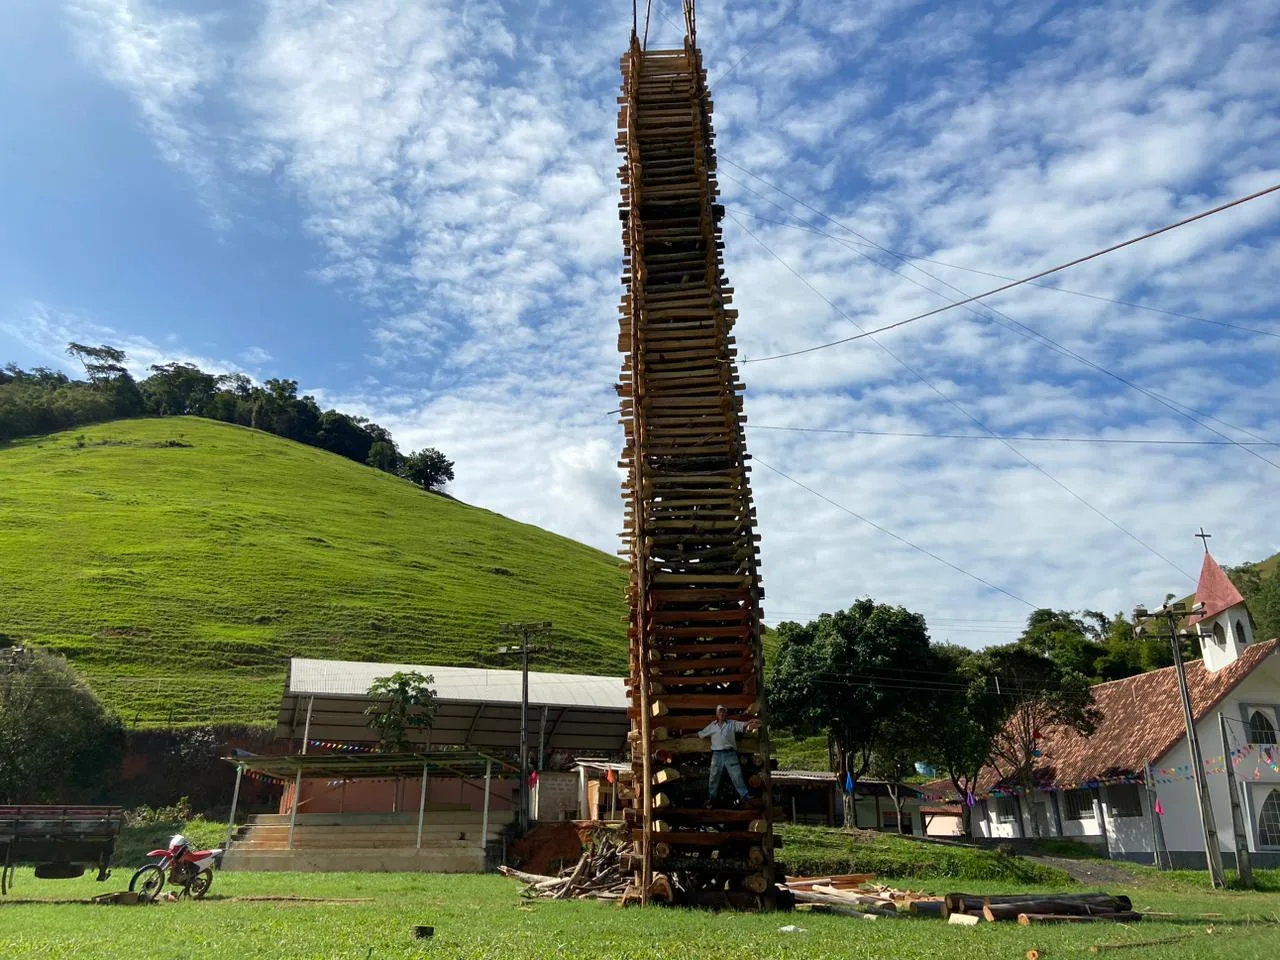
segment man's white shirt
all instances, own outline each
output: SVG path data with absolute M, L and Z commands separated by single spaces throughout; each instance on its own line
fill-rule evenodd
M 736 734 L 746 732 L 747 728 L 745 722 L 734 720 L 727 720 L 722 724 L 714 720 L 698 733 L 698 737 L 710 737 L 712 750 L 736 750 Z

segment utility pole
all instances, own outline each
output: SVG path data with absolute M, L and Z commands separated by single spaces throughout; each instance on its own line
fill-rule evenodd
M 498 654 L 517 654 L 521 657 L 522 671 L 522 689 L 519 744 L 521 777 L 519 794 L 520 798 L 519 827 L 521 834 L 527 831 L 529 815 L 528 718 L 529 694 L 528 678 L 530 653 L 549 651 L 549 646 L 531 645 L 531 639 L 538 637 L 549 637 L 552 626 L 551 621 L 541 622 L 505 623 L 500 626 L 500 635 L 506 637 L 519 637 L 520 646 L 503 646 L 496 649 Z
M 1228 734 L 1227 717 L 1219 711 L 1218 716 L 1223 747 L 1225 772 L 1230 802 L 1238 876 L 1242 885 L 1246 890 L 1254 888 L 1247 834 L 1240 802 L 1239 792 Z
M 1139 633 L 1145 625 L 1137 622 L 1163 616 L 1169 627 L 1172 653 L 1183 710 L 1184 723 L 1203 834 L 1207 862 L 1212 886 L 1218 888 L 1226 886 L 1218 837 L 1206 781 L 1201 748 L 1196 730 L 1192 705 L 1179 643 L 1178 621 L 1187 614 L 1199 612 L 1200 604 L 1189 611 L 1179 602 L 1173 605 L 1167 602 L 1153 614 L 1140 606 L 1134 609 L 1134 617 Z

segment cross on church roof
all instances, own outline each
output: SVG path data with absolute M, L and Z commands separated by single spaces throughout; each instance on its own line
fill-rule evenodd
M 1202 539 L 1202 541 L 1206 555 L 1209 551 L 1207 542 L 1211 537 L 1212 535 L 1205 532 L 1202 525 L 1195 536 Z

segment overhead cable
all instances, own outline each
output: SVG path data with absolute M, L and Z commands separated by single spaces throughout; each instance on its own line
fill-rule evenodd
M 992 590 L 1002 594 L 1033 609 L 1037 609 L 1036 605 L 1011 592 L 992 583 L 977 575 L 970 572 L 893 532 L 879 524 L 843 505 L 769 464 L 757 456 L 752 456 L 753 461 L 831 505 L 886 535 Z
M 1134 533 L 1087 500 L 1020 451 L 1007 439 L 999 436 L 958 401 L 940 389 L 936 385 L 881 342 L 876 339 L 873 343 L 926 386 L 936 395 L 952 406 L 968 420 L 993 437 L 999 440 L 1016 456 L 1063 490 L 1067 494 L 1186 578 L 1193 581 L 1197 579 Z M 796 278 L 824 301 L 843 318 L 856 327 L 862 329 L 858 323 L 784 260 L 765 242 L 739 221 L 735 222 Z

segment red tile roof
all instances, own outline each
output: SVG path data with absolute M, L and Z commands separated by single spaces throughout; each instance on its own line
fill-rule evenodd
M 1155 762 L 1184 737 L 1184 722 L 1174 666 L 1093 686 L 1096 703 L 1104 716 L 1095 734 L 1086 738 L 1072 731 L 1059 728 L 1044 730 L 1041 742 L 1042 759 L 1034 774 L 1037 784 L 1067 788 L 1089 781 L 1143 775 L 1146 764 Z M 1208 672 L 1200 660 L 1185 665 L 1194 714 L 1197 721 L 1210 712 L 1217 703 L 1276 650 L 1278 641 L 1272 640 L 1247 647 L 1238 660 L 1216 672 Z M 999 784 L 999 775 L 989 767 L 980 779 L 984 792 Z
M 1204 619 L 1211 618 L 1231 607 L 1244 602 L 1243 597 L 1218 564 L 1211 554 L 1206 551 L 1195 597 L 1196 603 L 1205 605 L 1203 612 L 1190 617 L 1187 622 L 1192 625 Z

